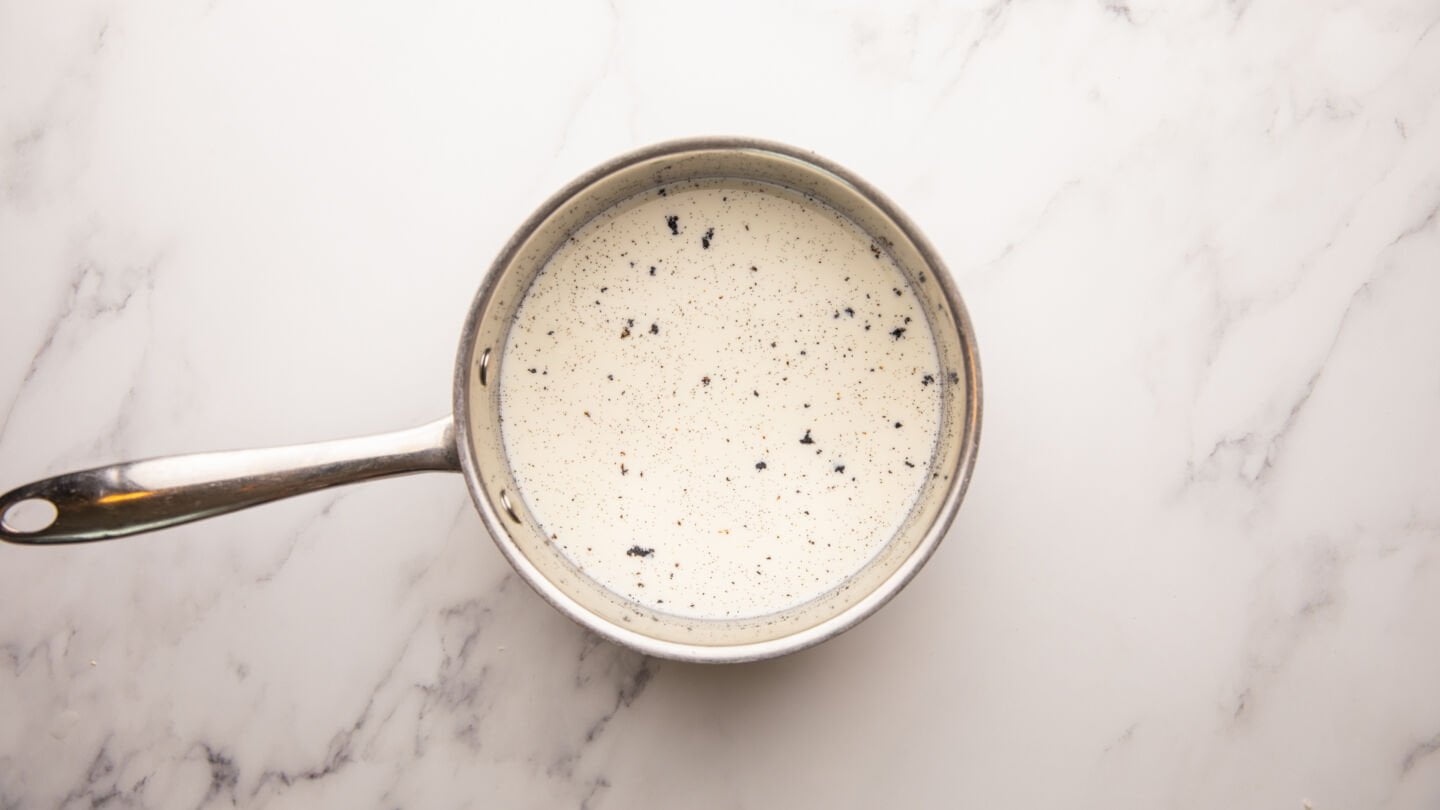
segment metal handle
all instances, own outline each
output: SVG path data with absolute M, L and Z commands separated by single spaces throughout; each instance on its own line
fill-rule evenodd
M 374 478 L 425 471 L 460 471 L 451 417 L 418 428 L 386 434 L 292 446 L 183 455 L 123 463 L 75 472 L 27 484 L 0 496 L 0 540 L 26 544 L 66 544 L 111 539 L 190 522 L 290 496 Z M 32 508 L 54 511 L 49 525 L 23 526 L 23 512 Z

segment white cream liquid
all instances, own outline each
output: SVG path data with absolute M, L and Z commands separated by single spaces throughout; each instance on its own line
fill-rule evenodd
M 841 584 L 869 561 L 899 529 L 927 476 L 939 429 L 942 376 L 930 328 L 908 283 L 887 253 L 837 211 L 776 186 L 719 179 L 652 190 L 608 210 L 581 228 L 549 261 L 522 301 L 504 351 L 500 377 L 502 439 L 523 497 L 547 537 L 587 574 L 611 591 L 654 610 L 688 618 L 731 619 L 766 615 L 801 604 Z

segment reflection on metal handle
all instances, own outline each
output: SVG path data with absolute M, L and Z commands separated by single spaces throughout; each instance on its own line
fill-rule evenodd
M 460 471 L 451 417 L 421 427 L 389 434 L 283 447 L 195 454 L 128 462 L 66 474 L 21 486 L 0 497 L 0 540 L 28 544 L 59 544 L 104 540 L 155 530 L 225 513 L 290 496 L 369 479 L 423 471 Z M 53 520 L 40 527 L 24 526 L 17 513 L 32 505 L 44 508 L 52 504 Z

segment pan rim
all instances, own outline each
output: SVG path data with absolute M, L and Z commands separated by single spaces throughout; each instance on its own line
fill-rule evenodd
M 586 172 L 546 199 L 517 229 L 487 269 L 469 309 L 461 331 L 453 388 L 453 407 L 456 448 L 468 492 L 490 536 L 510 564 L 539 595 L 567 617 L 607 640 L 652 656 L 697 663 L 737 663 L 774 657 L 805 649 L 842 633 L 877 611 L 909 583 L 937 549 L 952 524 L 969 485 L 978 448 L 982 414 L 981 378 L 973 325 L 949 271 L 919 229 L 889 198 L 848 170 L 813 153 L 773 141 L 745 137 L 711 136 L 669 140 L 624 153 Z M 591 611 L 541 573 L 506 533 L 500 511 L 483 492 L 471 434 L 470 389 L 481 319 L 503 270 L 515 259 L 518 249 L 545 220 L 575 201 L 580 192 L 602 179 L 637 163 L 698 151 L 749 151 L 775 154 L 841 180 L 874 205 L 912 241 L 956 317 L 966 404 L 956 465 L 934 520 L 909 556 L 869 594 L 834 616 L 791 634 L 758 642 L 711 645 L 664 640 L 631 630 Z

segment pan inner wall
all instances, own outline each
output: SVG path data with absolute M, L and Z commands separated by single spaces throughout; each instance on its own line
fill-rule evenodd
M 839 615 L 874 591 L 902 566 L 930 530 L 959 465 L 959 446 L 969 398 L 963 384 L 965 353 L 956 318 L 920 250 L 878 204 L 841 179 L 798 158 L 759 150 L 699 150 L 620 166 L 570 194 L 539 214 L 529 231 L 506 249 L 482 291 L 481 314 L 474 336 L 467 391 L 470 442 L 482 494 L 499 517 L 497 522 L 518 554 L 511 557 L 546 597 L 571 614 L 588 613 L 621 628 L 662 640 L 690 644 L 732 645 L 757 643 L 794 634 Z M 880 543 L 859 570 L 822 591 L 767 612 L 745 611 L 726 617 L 677 613 L 606 587 L 559 547 L 532 512 L 505 451 L 499 394 L 508 357 L 503 350 L 526 292 L 557 249 L 599 215 L 627 199 L 668 186 L 716 184 L 780 186 L 824 203 L 863 230 L 905 282 L 901 297 L 914 296 L 915 309 L 909 329 L 923 323 L 936 380 L 937 408 L 932 452 L 910 460 L 919 470 L 913 493 L 888 542 Z M 654 544 L 635 542 L 642 552 Z M 792 438 L 799 445 L 804 432 Z

